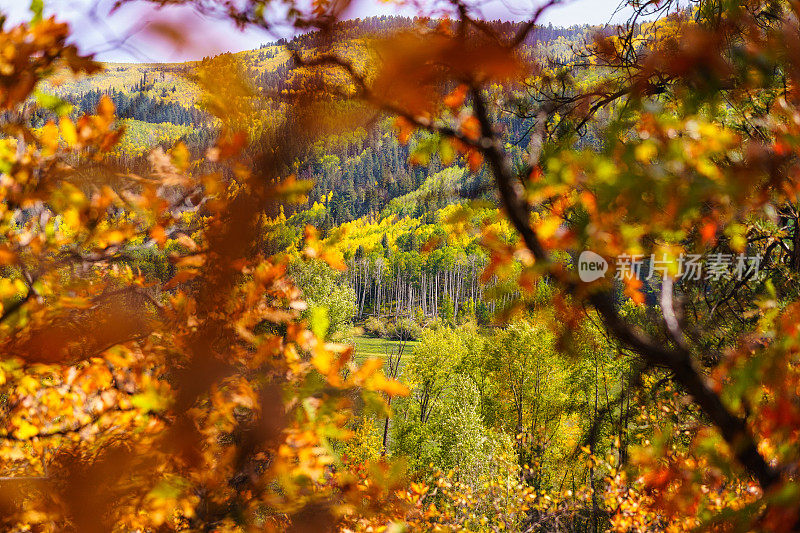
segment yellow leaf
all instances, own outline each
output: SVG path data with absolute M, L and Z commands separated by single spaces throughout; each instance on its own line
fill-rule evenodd
M 105 234 L 105 239 L 108 244 L 117 244 L 121 242 L 125 239 L 125 235 L 122 231 L 116 230 L 112 230 Z
M 562 223 L 561 217 L 552 216 L 548 216 L 539 223 L 536 228 L 537 233 L 541 239 L 548 239 L 555 235 Z
M 185 171 L 189 165 L 191 155 L 187 147 L 184 143 L 179 141 L 172 149 L 170 152 L 172 163 L 178 171 Z
M 53 122 L 49 122 L 41 129 L 40 141 L 44 147 L 43 153 L 46 155 L 50 155 L 54 154 L 58 146 L 59 132 L 58 127 Z
M 80 223 L 80 215 L 78 210 L 74 208 L 70 208 L 62 213 L 63 221 L 66 227 L 72 230 L 77 229 Z
M 318 350 L 312 358 L 311 361 L 312 365 L 323 375 L 328 375 L 331 371 L 333 360 L 333 354 L 325 350 Z
M 635 157 L 639 162 L 644 163 L 648 163 L 654 158 L 657 153 L 657 147 L 653 142 L 647 141 L 636 146 L 634 153 Z
M 73 122 L 67 117 L 62 117 L 59 122 L 61 132 L 61 136 L 69 147 L 74 146 L 77 142 L 77 131 L 75 126 Z
M 0 281 L 0 299 L 4 300 L 16 295 L 20 292 L 16 283 L 10 279 L 6 278 L 2 278 Z
M 34 425 L 25 420 L 21 420 L 18 425 L 18 428 L 14 432 L 14 436 L 19 439 L 28 439 L 38 434 L 40 430 Z

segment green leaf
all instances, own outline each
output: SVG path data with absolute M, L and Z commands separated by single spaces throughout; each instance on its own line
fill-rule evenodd
M 159 482 L 159 484 L 150 491 L 149 495 L 154 498 L 162 500 L 168 500 L 177 499 L 180 495 L 184 493 L 189 486 L 189 482 L 178 476 L 168 476 L 167 478 Z
M 33 15 L 31 21 L 31 25 L 34 25 L 40 22 L 43 18 L 43 14 L 44 4 L 43 0 L 31 0 L 30 9 Z
M 440 160 L 443 166 L 448 166 L 452 164 L 456 156 L 456 152 L 451 142 L 447 138 L 442 138 L 439 144 L 439 154 Z
M 42 92 L 38 90 L 34 92 L 34 96 L 38 105 L 43 108 L 48 109 L 60 117 L 65 116 L 71 113 L 73 109 L 73 105 L 59 97 L 52 94 Z
M 311 331 L 320 339 L 324 339 L 330 325 L 330 320 L 328 315 L 328 311 L 325 307 L 315 306 L 310 309 L 309 319 Z
M 168 399 L 161 395 L 155 387 L 149 387 L 143 392 L 135 395 L 131 398 L 131 402 L 134 406 L 143 410 L 146 412 L 155 412 L 162 411 L 167 407 Z

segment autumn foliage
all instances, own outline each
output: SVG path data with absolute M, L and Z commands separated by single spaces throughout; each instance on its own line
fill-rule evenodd
M 150 152 L 146 170 L 134 172 L 113 155 L 125 131 L 110 98 L 103 96 L 93 113 L 75 117 L 66 102 L 35 90 L 42 80 L 97 72 L 103 67 L 67 43 L 71 29 L 35 8 L 29 22 L 0 29 L 0 406 L 0 521 L 5 531 L 440 531 L 655 530 L 795 531 L 800 523 L 800 410 L 799 335 L 800 215 L 798 208 L 800 137 L 800 3 L 793 1 L 699 1 L 686 8 L 668 0 L 633 2 L 642 19 L 604 30 L 563 61 L 536 56 L 526 44 L 550 1 L 511 36 L 473 15 L 476 5 L 454 1 L 409 29 L 352 44 L 336 28 L 344 6 L 330 1 L 288 10 L 295 28 L 314 29 L 314 46 L 286 51 L 297 68 L 274 121 L 251 123 L 263 103 L 230 57 L 203 63 L 187 77 L 203 91 L 200 103 L 218 129 L 215 145 L 199 154 L 182 142 Z M 298 257 L 344 271 L 347 233 L 380 222 L 357 222 L 326 234 L 309 224 L 291 244 L 297 254 L 268 254 L 267 235 L 287 221 L 283 211 L 306 202 L 311 185 L 294 174 L 312 143 L 362 122 L 367 113 L 390 118 L 398 142 L 413 145 L 411 164 L 461 165 L 472 173 L 488 172 L 494 188 L 476 205 L 501 209 L 504 221 L 460 207 L 448 210 L 448 233 L 478 243 L 488 258 L 479 282 L 502 279 L 514 287 L 514 297 L 498 316 L 497 332 L 441 327 L 423 335 L 404 384 L 398 378 L 399 359 L 354 361 L 352 345 L 327 339 L 328 316 L 311 311 L 289 271 Z M 452 417 L 485 422 L 463 449 L 488 450 L 488 436 L 495 438 L 491 463 L 448 469 L 391 453 L 387 438 L 391 415 L 401 409 L 427 427 L 436 401 L 454 388 L 492 412 L 462 407 Z M 613 265 L 621 257 L 644 257 L 661 266 L 660 274 L 643 279 L 632 274 L 583 282 L 574 268 L 574 256 L 589 249 Z M 735 258 L 758 255 L 761 270 L 693 278 L 686 275 L 686 256 Z M 262 1 L 239 3 L 179 2 L 244 25 L 272 26 Z M 497 125 L 510 112 L 530 126 L 524 142 L 511 143 Z M 415 427 L 402 426 L 398 446 L 424 441 Z M 43 127 L 31 126 L 32 108 L 48 113 Z M 416 248 L 423 254 L 438 245 L 433 238 Z M 382 440 L 375 436 L 373 420 L 385 423 Z M 404 343 L 402 321 L 394 329 Z
M 4 48 L 2 103 L 8 110 L 2 142 L 2 327 L 3 361 L 2 498 L 4 530 L 15 531 L 31 527 L 54 531 L 151 530 L 155 528 L 280 529 L 290 523 L 311 529 L 330 526 L 339 516 L 325 501 L 360 509 L 368 489 L 346 472 L 339 473 L 328 440 L 347 438 L 346 420 L 353 394 L 405 394 L 406 388 L 380 374 L 374 361 L 341 377 L 353 349 L 323 342 L 298 318 L 305 305 L 285 273 L 286 263 L 261 256 L 255 246 L 262 210 L 303 190 L 270 173 L 270 153 L 255 168 L 238 159 L 243 135 L 229 128 L 208 157 L 236 169 L 236 178 L 197 172 L 185 145 L 153 155 L 149 175 L 123 174 L 104 159 L 121 135 L 110 100 L 102 99 L 96 113 L 74 121 L 66 114 L 35 132 L 13 110 L 30 96 L 37 81 L 62 66 L 89 73 L 101 67 L 64 44 L 69 30 L 51 19 L 35 20 L 0 33 Z M 147 248 L 163 254 L 175 272 L 163 286 L 146 278 L 136 266 L 136 254 Z M 185 198 L 199 194 L 206 198 L 203 213 L 183 213 L 178 207 Z M 174 201 L 165 200 L 164 189 L 172 190 Z M 308 253 L 317 255 L 310 240 Z

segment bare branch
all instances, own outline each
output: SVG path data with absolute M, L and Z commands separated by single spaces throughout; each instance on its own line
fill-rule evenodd
M 683 349 L 688 349 L 674 309 L 673 300 L 673 278 L 669 275 L 665 275 L 662 281 L 660 302 L 662 313 L 667 330 L 675 343 Z

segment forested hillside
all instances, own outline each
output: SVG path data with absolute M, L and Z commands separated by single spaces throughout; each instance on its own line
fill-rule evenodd
M 305 205 L 283 207 L 282 214 L 268 223 L 265 245 L 267 251 L 296 253 L 302 249 L 304 228 L 310 224 L 341 254 L 348 265 L 347 282 L 357 295 L 354 318 L 358 323 L 371 316 L 395 322 L 403 317 L 422 325 L 435 318 L 455 324 L 479 316 L 481 325 L 489 325 L 495 312 L 507 307 L 517 292 L 511 285 L 481 278 L 488 256 L 475 238 L 452 236 L 448 222 L 452 215 L 461 213 L 451 207 L 482 198 L 494 204 L 490 175 L 485 167 L 468 168 L 468 162 L 453 166 L 454 153 L 448 155 L 434 136 L 424 136 L 402 143 L 392 120 L 378 115 L 355 123 L 353 129 L 317 140 L 292 166 L 297 178 L 313 184 Z M 266 125 L 288 110 L 281 103 L 306 80 L 290 51 L 309 49 L 314 37 L 301 35 L 293 40 L 264 44 L 251 51 L 206 58 L 193 64 L 109 64 L 102 73 L 47 89 L 72 106 L 71 116 L 76 117 L 95 109 L 103 96 L 108 96 L 126 129 L 114 154 L 129 168 L 144 168 L 150 150 L 183 142 L 193 155 L 201 155 L 215 143 L 220 124 L 203 100 L 197 81 L 198 73 L 222 63 L 238 75 L 250 93 L 247 99 L 259 94 L 259 120 L 249 116 L 248 132 L 255 139 Z M 527 36 L 521 53 L 551 59 L 554 65 L 569 61 L 601 29 L 588 26 L 564 28 L 550 26 L 538 28 Z M 345 48 L 357 49 L 360 42 L 415 28 L 419 21 L 401 17 L 377 17 L 337 23 Z M 521 169 L 533 121 L 508 112 L 496 118 L 515 160 L 513 164 Z M 521 24 L 496 21 L 489 23 L 501 35 L 510 36 L 519 30 Z M 40 126 L 53 117 L 51 111 L 39 108 L 34 115 L 33 123 Z M 476 223 L 496 216 L 496 212 L 486 209 L 469 215 Z M 500 230 L 506 240 L 511 240 L 510 227 Z
M 193 154 L 202 154 L 214 143 L 219 125 L 202 101 L 201 91 L 196 82 L 197 72 L 215 63 L 235 63 L 234 69 L 249 86 L 250 91 L 265 98 L 258 103 L 261 124 L 276 120 L 285 111 L 282 102 L 301 78 L 289 50 L 305 50 L 313 38 L 301 35 L 293 40 L 264 44 L 250 51 L 205 58 L 201 61 L 181 64 L 110 64 L 101 72 L 90 77 L 41 88 L 43 93 L 56 95 L 72 106 L 71 117 L 95 110 L 102 96 L 107 95 L 114 105 L 118 117 L 138 121 L 129 124 L 119 155 L 135 168 L 136 159 L 157 146 L 168 148 L 177 141 L 184 141 Z M 317 141 L 295 170 L 299 178 L 311 180 L 315 185 L 309 196 L 308 207 L 334 193 L 326 202 L 326 213 L 314 224 L 325 230 L 364 216 L 385 216 L 389 213 L 419 217 L 456 202 L 460 198 L 476 198 L 487 192 L 490 179 L 485 170 L 473 176 L 465 173 L 462 179 L 443 180 L 440 172 L 449 165 L 442 164 L 435 140 L 418 139 L 410 144 L 399 143 L 390 119 L 376 117 L 348 131 Z M 572 55 L 572 50 L 586 44 L 599 29 L 588 26 L 563 27 L 540 27 L 526 36 L 524 53 L 566 62 Z M 340 22 L 338 27 L 346 44 L 386 36 L 396 31 L 415 27 L 415 20 L 401 17 L 376 17 Z M 507 114 L 499 118 L 506 140 L 523 150 L 529 139 L 531 121 Z M 496 21 L 491 25 L 503 35 L 512 35 L 521 24 Z M 42 126 L 53 114 L 39 107 L 32 118 L 35 126 Z M 248 127 L 252 136 L 260 135 L 259 127 L 255 122 Z

